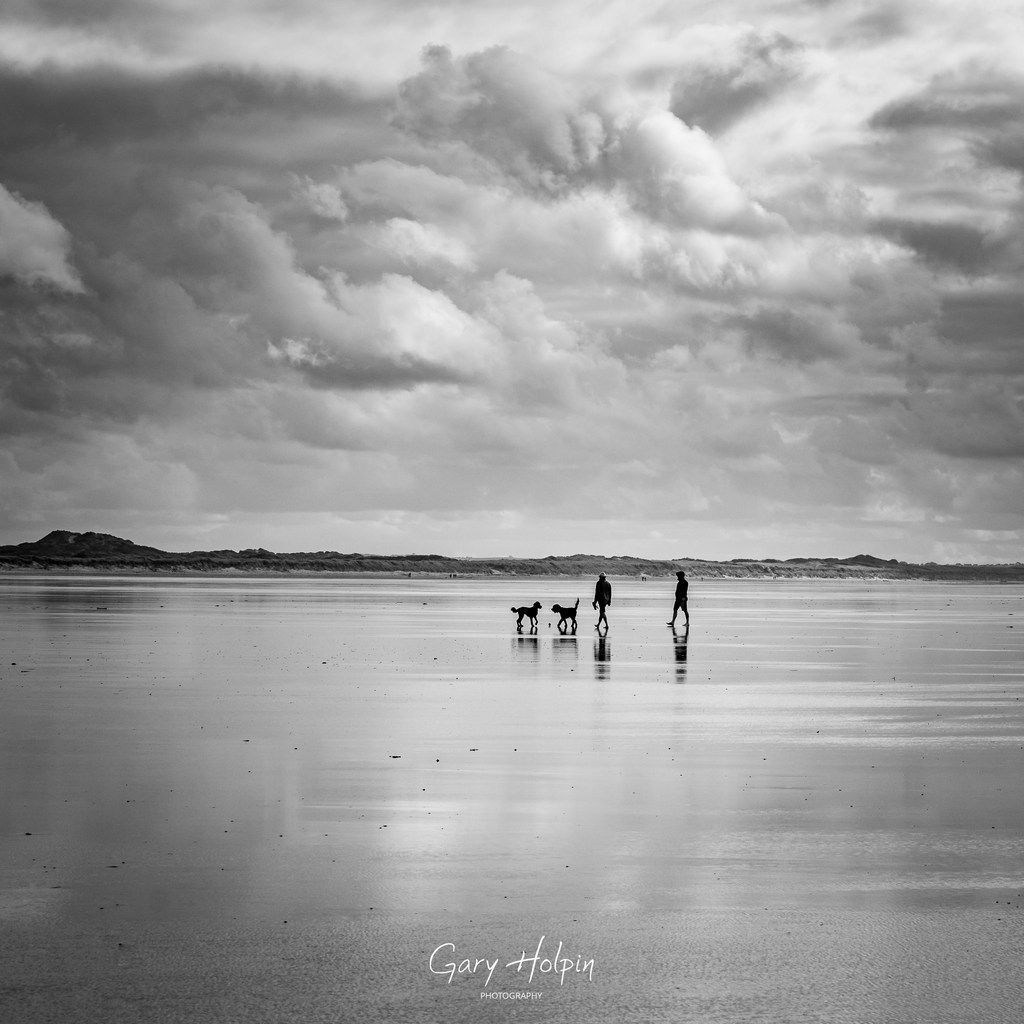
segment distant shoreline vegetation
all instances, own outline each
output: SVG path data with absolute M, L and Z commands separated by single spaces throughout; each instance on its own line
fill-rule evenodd
M 497 576 L 595 576 L 599 572 L 626 577 L 665 577 L 683 569 L 694 578 L 929 580 L 957 582 L 1024 582 L 1024 563 L 983 565 L 923 563 L 915 564 L 861 555 L 845 558 L 748 559 L 710 560 L 687 558 L 653 560 L 629 556 L 570 555 L 535 558 L 459 558 L 432 554 L 391 556 L 329 551 L 281 553 L 260 549 L 167 552 L 102 533 L 55 530 L 36 542 L 0 546 L 0 571 L 17 572 L 41 571 L 176 574 L 337 574 Z

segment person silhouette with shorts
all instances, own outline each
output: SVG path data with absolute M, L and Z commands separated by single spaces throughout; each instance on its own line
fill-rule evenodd
M 604 573 L 600 573 L 595 589 L 594 599 L 592 603 L 593 608 L 599 611 L 599 617 L 594 629 L 600 629 L 603 622 L 606 631 L 609 625 L 606 613 L 606 608 L 611 602 L 611 586 Z
M 677 614 L 681 609 L 685 618 L 685 624 L 688 630 L 689 622 L 687 603 L 688 583 L 684 571 L 680 570 L 676 573 L 677 577 L 677 582 L 671 620 L 667 624 L 675 628 L 675 622 Z

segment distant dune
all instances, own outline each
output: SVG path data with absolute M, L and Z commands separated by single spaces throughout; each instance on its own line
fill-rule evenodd
M 0 571 L 29 571 L 135 573 L 260 573 L 415 574 L 473 576 L 502 575 L 537 575 L 593 576 L 602 571 L 612 576 L 670 576 L 681 568 L 694 578 L 818 578 L 1024 582 L 1024 564 L 967 565 L 917 564 L 860 555 L 847 558 L 741 559 L 714 561 L 691 558 L 652 560 L 629 556 L 608 557 L 584 554 L 535 558 L 458 558 L 433 554 L 392 556 L 328 551 L 277 553 L 262 549 L 196 551 L 177 553 L 140 545 L 108 534 L 54 530 L 36 542 L 0 546 Z

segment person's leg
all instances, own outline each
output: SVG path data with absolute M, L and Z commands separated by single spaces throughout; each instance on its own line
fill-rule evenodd
M 676 617 L 680 606 L 678 601 L 675 601 L 673 605 L 672 614 L 670 621 L 667 624 L 674 627 Z

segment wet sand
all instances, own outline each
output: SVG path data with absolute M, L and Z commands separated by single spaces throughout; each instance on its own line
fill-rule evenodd
M 665 627 L 672 587 L 667 580 L 617 582 L 608 637 L 594 635 L 587 580 L 158 580 L 21 578 L 0 580 L 1 975 L 3 1020 L 199 1021 L 216 1020 L 886 1021 L 1019 1021 L 1024 1005 L 1017 964 L 1024 949 L 1024 817 L 1020 781 L 1024 764 L 1023 586 L 833 583 L 695 583 L 688 637 Z M 559 637 L 546 610 L 536 634 L 517 634 L 509 604 L 568 602 L 582 596 L 578 635 Z M 508 965 L 545 937 L 532 980 Z M 498 961 L 486 986 L 487 964 L 447 982 L 445 962 Z M 573 962 L 563 977 L 540 970 L 548 959 Z M 532 999 L 481 998 L 481 993 L 528 992 Z

